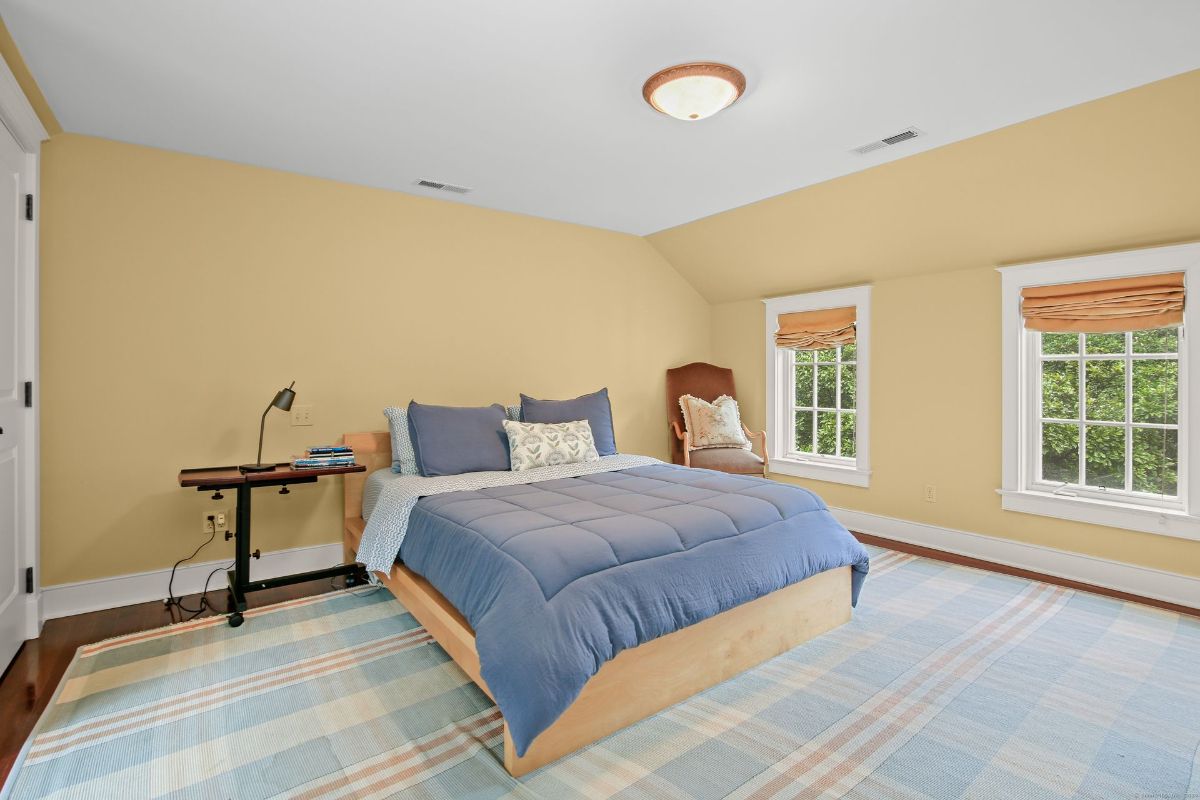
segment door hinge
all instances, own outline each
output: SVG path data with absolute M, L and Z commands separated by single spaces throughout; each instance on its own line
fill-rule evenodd
M 33 408 L 33 381 L 26 381 L 24 384 L 24 406 L 27 408 Z
M 25 219 L 31 222 L 34 218 L 33 213 L 33 194 L 25 194 Z
M 34 594 L 34 570 L 32 566 L 26 568 L 25 573 L 25 594 Z

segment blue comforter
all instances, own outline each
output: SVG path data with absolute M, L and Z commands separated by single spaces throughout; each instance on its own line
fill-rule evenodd
M 562 714 L 601 666 L 621 652 L 826 570 L 852 565 L 852 596 L 855 603 L 869 564 L 867 551 L 831 515 L 822 501 L 806 489 L 757 478 L 659 464 L 536 483 L 447 493 L 422 498 L 412 511 L 400 556 L 405 565 L 429 580 L 467 619 L 474 630 L 482 674 L 508 724 L 518 755 Z

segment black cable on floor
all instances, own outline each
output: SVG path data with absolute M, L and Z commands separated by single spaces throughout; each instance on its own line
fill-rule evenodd
M 211 571 L 206 579 L 198 607 L 194 609 L 186 607 L 182 602 L 183 598 L 175 596 L 173 592 L 173 583 L 176 572 L 179 566 L 193 559 L 206 547 L 214 541 L 216 534 L 216 527 L 215 520 L 211 516 L 209 520 L 213 525 L 213 530 L 208 539 L 198 546 L 192 554 L 176 562 L 172 568 L 168 584 L 168 597 L 165 601 L 166 607 L 179 609 L 181 621 L 189 621 L 196 618 L 206 610 L 215 610 L 208 600 L 207 595 L 209 584 L 215 574 L 230 567 L 218 567 Z M 183 614 L 191 614 L 187 618 L 183 620 Z

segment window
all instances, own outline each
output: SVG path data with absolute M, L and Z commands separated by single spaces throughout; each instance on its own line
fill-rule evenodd
M 1180 507 L 1179 481 L 1179 329 L 1166 328 L 1134 332 L 1093 334 L 1041 333 L 1030 336 L 1037 353 L 1041 409 L 1037 420 L 1040 462 L 1037 482 L 1057 491 L 1070 487 L 1077 493 L 1091 493 L 1110 499 L 1120 495 L 1146 503 Z
M 813 351 L 787 350 L 792 362 L 793 394 L 795 404 L 790 428 L 795 432 L 788 455 L 794 458 L 800 456 L 853 462 L 855 458 L 855 432 L 857 361 L 857 345 L 853 343 L 833 348 Z
M 869 484 L 867 404 L 867 371 L 869 344 L 870 287 L 860 287 L 766 300 L 766 343 L 768 415 L 768 437 L 771 471 L 795 476 L 865 486 Z M 783 330 L 782 316 L 830 310 L 846 312 L 854 322 L 847 341 L 822 348 L 819 343 L 797 347 L 780 347 L 777 334 Z
M 1195 447 L 1188 439 L 1189 397 L 1197 372 L 1187 333 L 1193 313 L 1185 302 L 1182 326 L 1098 333 L 1029 330 L 1021 312 L 1021 292 L 1028 287 L 1060 285 L 1168 273 L 1182 273 L 1186 285 L 1200 274 L 1200 246 L 1189 245 L 1004 268 L 1004 486 L 1001 492 L 1005 509 L 1200 540 L 1200 520 L 1190 511 L 1200 496 L 1190 466 L 1197 463 Z

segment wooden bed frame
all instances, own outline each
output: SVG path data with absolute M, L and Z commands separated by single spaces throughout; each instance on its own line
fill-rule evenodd
M 531 744 L 524 756 L 517 755 L 506 723 L 504 730 L 504 766 L 512 776 L 522 776 L 759 664 L 850 620 L 850 567 L 824 572 L 617 655 L 590 679 L 575 702 Z M 491 693 L 481 675 L 474 633 L 463 616 L 422 577 L 398 564 L 387 574 L 377 573 L 384 584 L 476 684 L 491 698 Z M 346 474 L 344 488 L 345 505 L 344 552 L 347 563 L 355 561 L 365 522 L 361 515 L 363 489 L 367 474 L 391 464 L 390 439 L 387 432 L 347 433 L 343 442 L 353 448 L 359 463 L 367 466 L 367 473 Z

